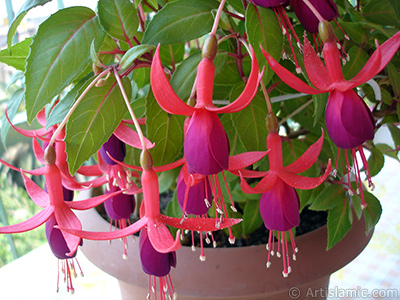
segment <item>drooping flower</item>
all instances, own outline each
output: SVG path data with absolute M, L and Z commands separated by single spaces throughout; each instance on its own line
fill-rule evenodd
M 202 175 L 198 174 L 194 174 L 191 177 L 188 173 L 186 164 L 184 164 L 179 174 L 177 181 L 177 199 L 182 211 L 187 214 L 202 215 L 206 214 L 211 206 L 212 198 L 212 192 L 211 188 L 210 181 L 207 176 Z M 189 182 L 185 182 L 185 178 L 189 178 Z
M 0 227 L 0 233 L 17 233 L 31 230 L 45 223 L 49 218 L 53 216 L 56 223 L 62 228 L 75 229 L 80 230 L 82 227 L 80 222 L 71 209 L 83 210 L 95 207 L 110 198 L 122 192 L 122 191 L 115 192 L 107 195 L 103 195 L 79 201 L 65 201 L 62 180 L 61 172 L 56 164 L 56 155 L 53 147 L 48 147 L 45 157 L 46 165 L 43 171 L 40 175 L 44 174 L 47 192 L 41 188 L 24 174 L 28 171 L 20 170 L 0 159 L 1 163 L 13 169 L 21 172 L 27 192 L 30 197 L 38 206 L 44 209 L 29 219 L 23 222 L 17 224 Z M 76 251 L 81 241 L 81 238 L 62 230 L 62 233 L 71 255 Z
M 308 148 L 296 161 L 285 167 L 283 166 L 282 157 L 282 141 L 276 129 L 269 132 L 267 139 L 267 148 L 270 149 L 268 156 L 270 168 L 267 172 L 260 173 L 263 177 L 259 183 L 252 189 L 243 177 L 257 177 L 257 173 L 253 171 L 245 173 L 241 170 L 241 187 L 244 193 L 262 193 L 259 206 L 261 215 L 265 224 L 266 228 L 270 230 L 268 246 L 268 256 L 267 267 L 270 267 L 270 256 L 274 254 L 274 232 L 277 231 L 278 243 L 278 256 L 280 256 L 280 249 L 282 249 L 283 263 L 283 276 L 287 277 L 291 270 L 289 260 L 289 251 L 285 232 L 289 232 L 294 258 L 297 251 L 294 240 L 293 234 L 291 229 L 299 225 L 300 220 L 299 213 L 299 209 L 300 205 L 298 196 L 295 188 L 304 189 L 311 189 L 321 184 L 327 177 L 331 170 L 331 166 L 330 159 L 323 175 L 316 178 L 301 176 L 297 174 L 305 171 L 311 167 L 318 157 L 322 147 L 324 136 L 323 132 L 319 140 Z
M 111 232 L 95 232 L 83 231 L 79 229 L 61 228 L 70 233 L 85 239 L 98 240 L 107 240 L 125 237 L 141 230 L 142 228 L 147 227 L 148 235 L 150 241 L 153 247 L 157 252 L 164 253 L 175 251 L 180 248 L 180 244 L 179 237 L 180 231 L 177 232 L 176 239 L 173 238 L 166 225 L 169 225 L 176 228 L 184 230 L 207 231 L 213 231 L 232 226 L 240 222 L 240 219 L 222 218 L 217 220 L 213 219 L 185 219 L 169 217 L 161 214 L 159 204 L 159 190 L 158 177 L 155 170 L 160 171 L 164 171 L 171 167 L 171 166 L 153 168 L 152 159 L 150 154 L 147 149 L 142 151 L 141 162 L 142 168 L 141 180 L 143 192 L 143 199 L 142 206 L 140 210 L 140 219 L 131 225 L 125 228 Z M 180 165 L 185 161 L 181 160 L 171 164 L 173 168 Z
M 66 282 L 68 292 L 74 293 L 74 289 L 72 279 L 73 273 L 76 277 L 79 268 L 79 272 L 83 277 L 83 273 L 78 261 L 76 258 L 77 250 L 71 255 L 63 234 L 60 229 L 55 227 L 57 223 L 54 216 L 51 216 L 46 222 L 45 229 L 46 237 L 51 250 L 53 254 L 57 257 L 58 261 L 57 289 L 57 293 L 59 290 L 59 285 L 60 269 L 64 277 L 64 282 Z M 83 242 L 81 239 L 80 246 L 82 246 Z
M 313 33 L 318 33 L 318 29 L 319 21 L 318 19 L 303 0 L 291 0 L 292 7 L 298 19 L 303 26 L 308 32 Z M 338 12 L 336 4 L 333 0 L 308 0 L 315 8 L 321 15 L 325 20 L 329 21 L 333 20 L 338 17 Z
M 353 89 L 371 79 L 383 69 L 397 51 L 400 45 L 400 31 L 381 45 L 377 44 L 376 50 L 358 74 L 350 80 L 344 80 L 341 68 L 340 54 L 336 45 L 332 27 L 327 21 L 320 22 L 320 36 L 324 43 L 323 50 L 325 66 L 305 37 L 304 44 L 304 63 L 309 80 L 315 87 L 311 87 L 279 64 L 273 57 L 263 50 L 265 56 L 269 64 L 276 74 L 287 84 L 298 91 L 308 94 L 316 94 L 329 92 L 329 96 L 325 116 L 329 136 L 340 149 L 351 149 L 356 170 L 358 190 L 361 191 L 362 205 L 366 206 L 362 192 L 361 181 L 357 165 L 355 147 L 359 152 L 367 173 L 369 185 L 373 187 L 370 175 L 368 171 L 368 166 L 361 144 L 373 138 L 375 126 L 373 117 L 369 109 L 361 98 Z M 349 191 L 351 187 L 349 183 Z
M 139 242 L 139 252 L 142 268 L 145 273 L 149 275 L 149 290 L 147 298 L 151 299 L 151 294 L 157 294 L 157 285 L 159 291 L 160 299 L 166 299 L 165 295 L 169 295 L 169 299 L 176 299 L 176 293 L 175 293 L 170 275 L 171 266 L 175 268 L 177 264 L 176 253 L 175 251 L 164 253 L 157 252 L 152 245 L 148 237 L 147 227 L 145 227 L 140 231 Z
M 217 52 L 217 42 L 215 36 L 210 35 L 207 40 L 206 45 L 203 49 L 203 58 L 199 64 L 197 70 L 196 86 L 197 88 L 197 101 L 194 107 L 189 106 L 180 99 L 173 90 L 168 81 L 164 73 L 160 60 L 159 47 L 157 49 L 152 64 L 150 77 L 152 89 L 155 97 L 159 105 L 168 113 L 191 116 L 184 142 L 184 154 L 188 167 L 189 173 L 196 173 L 206 175 L 215 174 L 228 168 L 229 154 L 229 142 L 225 131 L 220 120 L 217 115 L 219 113 L 231 113 L 236 112 L 247 106 L 255 95 L 262 76 L 258 76 L 258 64 L 253 51 L 252 54 L 252 69 L 245 88 L 241 95 L 232 103 L 224 107 L 218 108 L 212 103 L 213 87 L 215 68 L 213 60 Z

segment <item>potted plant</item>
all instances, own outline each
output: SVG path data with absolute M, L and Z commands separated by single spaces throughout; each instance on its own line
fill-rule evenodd
M 256 249 L 265 259 L 266 267 L 280 274 L 279 282 L 308 286 L 326 284 L 333 266 L 321 278 L 303 274 L 305 268 L 293 261 L 302 259 L 302 248 L 322 246 L 322 253 L 339 253 L 360 234 L 346 234 L 354 226 L 365 232 L 350 259 L 354 258 L 366 245 L 381 214 L 380 202 L 364 187 L 364 180 L 372 190 L 374 177 L 383 167 L 384 155 L 397 156 L 399 136 L 398 123 L 399 76 L 397 51 L 400 45 L 399 7 L 386 0 L 361 1 L 305 0 L 282 1 L 190 0 L 162 1 L 99 0 L 96 13 L 87 7 L 72 7 L 59 10 L 42 23 L 34 36 L 12 46 L 12 39 L 21 20 L 29 10 L 50 1 L 26 1 L 8 31 L 8 48 L 0 52 L 0 61 L 23 71 L 23 92 L 10 100 L 2 126 L 11 126 L 21 134 L 32 137 L 34 154 L 43 167 L 33 170 L 21 170 L 1 160 L 2 164 L 20 171 L 28 194 L 42 210 L 32 218 L 22 223 L 1 227 L 0 233 L 12 233 L 30 230 L 45 223 L 47 239 L 53 252 L 63 263 L 68 289 L 73 291 L 71 272 L 75 269 L 74 257 L 80 245 L 96 240 L 123 239 L 122 255 L 126 258 L 130 235 L 140 232 L 138 246 L 133 255 L 149 278 L 148 295 L 165 299 L 176 297 L 169 271 L 176 266 L 175 279 L 179 274 L 180 239 L 189 239 L 189 246 L 200 248 L 201 262 L 214 256 L 205 244 L 242 246 L 255 243 L 267 245 L 267 250 Z M 296 237 L 301 212 L 316 211 L 325 213 L 326 225 L 315 245 Z M 88 210 L 99 206 L 103 207 L 114 230 L 84 227 L 74 212 Z M 373 143 L 375 131 L 382 127 L 389 128 L 396 148 Z M 11 123 L 23 101 L 28 123 L 38 125 L 31 130 L 22 130 Z M 74 201 L 74 191 L 85 191 L 92 188 L 101 189 L 101 194 Z M 173 198 L 165 208 L 159 194 L 168 190 Z M 27 174 L 45 177 L 45 187 L 39 187 Z M 296 279 L 298 274 L 315 279 L 311 283 Z M 180 288 L 186 277 L 181 276 L 177 284 Z M 235 262 L 244 259 L 242 254 Z

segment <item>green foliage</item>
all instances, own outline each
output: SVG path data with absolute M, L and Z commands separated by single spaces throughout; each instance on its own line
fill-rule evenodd
M 190 41 L 191 40 L 203 36 L 211 30 L 213 22 L 211 10 L 218 7 L 218 2 L 214 0 L 201 0 L 197 1 L 185 0 L 179 0 L 166 4 L 154 17 L 149 24 L 143 38 L 143 43 L 152 45 L 163 44 L 172 44 Z
M 8 114 L 12 120 L 22 109 L 26 111 L 28 124 L 34 122 L 38 112 L 45 108 L 48 128 L 63 121 L 73 106 L 78 104 L 67 121 L 65 142 L 69 169 L 72 175 L 88 160 L 92 158 L 124 118 L 131 118 L 114 74 L 119 71 L 127 97 L 136 116 L 145 120 L 142 130 L 155 147 L 150 149 L 155 167 L 168 164 L 183 156 L 184 126 L 186 116 L 167 114 L 157 103 L 150 85 L 150 69 L 158 44 L 163 70 L 173 90 L 185 104 L 191 95 L 197 97 L 195 84 L 198 64 L 202 59 L 201 49 L 207 36 L 211 31 L 220 1 L 214 0 L 149 0 L 145 2 L 138 0 L 99 0 L 96 12 L 81 6 L 59 10 L 40 25 L 36 35 L 12 46 L 11 42 L 19 24 L 31 9 L 46 4 L 50 0 L 27 0 L 10 26 L 7 39 L 8 49 L 0 50 L 0 61 L 24 73 L 22 84 L 13 86 L 13 93 L 8 102 Z M 303 71 L 307 71 L 304 64 L 302 51 L 293 42 L 293 53 L 274 11 L 240 0 L 228 0 L 217 29 L 218 49 L 214 59 L 215 71 L 213 94 L 214 105 L 219 107 L 234 101 L 244 89 L 251 69 L 251 47 L 259 64 L 259 72 L 264 71 L 263 80 L 271 98 L 296 94 L 287 100 L 272 104 L 272 110 L 276 114 L 284 141 L 282 145 L 284 167 L 289 165 L 302 155 L 321 135 L 321 127 L 326 134 L 318 161 L 301 176 L 318 177 L 324 172 L 329 160 L 338 168 L 336 177 L 330 176 L 322 185 L 311 190 L 299 190 L 300 210 L 307 206 L 312 210 L 328 212 L 328 250 L 343 238 L 352 225 L 353 210 L 357 218 L 365 217 L 368 232 L 377 224 L 381 213 L 380 201 L 366 191 L 363 196 L 368 205 L 365 211 L 361 209 L 361 195 L 353 195 L 350 202 L 343 178 L 347 172 L 345 151 L 340 150 L 339 161 L 335 161 L 339 150 L 328 136 L 325 123 L 325 112 L 329 93 L 314 95 L 300 95 L 272 72 L 261 50 L 260 46 L 295 75 L 294 55 Z M 348 81 L 361 71 L 376 48 L 375 39 L 381 44 L 400 29 L 400 5 L 398 1 L 380 0 L 364 0 L 360 10 L 346 1 L 336 1 L 341 15 L 338 19 L 339 24 L 350 38 L 349 42 L 337 26 L 332 24 L 342 46 L 341 59 L 350 58 L 342 67 L 343 77 Z M 373 90 L 367 83 L 356 89 L 371 108 L 378 127 L 388 126 L 395 147 L 368 141 L 363 145 L 370 153 L 368 161 L 371 176 L 378 174 L 385 165 L 385 155 L 399 160 L 400 130 L 396 125 L 400 119 L 400 54 L 396 55 L 375 80 L 381 88 L 382 98 L 376 97 Z M 264 96 L 259 89 L 248 107 L 234 113 L 218 115 L 229 139 L 231 156 L 250 151 L 265 151 L 267 135 L 266 118 L 268 110 Z M 229 194 L 221 174 L 217 177 L 221 184 L 221 202 L 230 207 L 230 196 L 237 205 L 238 212 L 228 211 L 229 217 L 243 218 L 243 222 L 232 228 L 234 235 L 247 237 L 263 223 L 259 209 L 260 194 L 246 194 L 241 190 L 239 176 L 224 172 Z M 179 168 L 159 174 L 160 191 L 174 189 Z M 128 147 L 125 163 L 138 165 L 140 150 Z M 174 200 L 168 206 L 167 212 L 171 217 L 183 217 L 174 192 Z M 269 171 L 268 157 L 246 168 L 258 171 Z M 4 144 L 10 126 L 3 115 L 1 122 L 1 137 Z M 300 38 L 303 28 L 294 14 L 288 13 Z M 98 74 L 107 68 L 109 72 L 96 85 L 92 84 Z M 305 72 L 297 77 L 310 84 L 308 76 Z M 248 178 L 252 187 L 261 179 Z M 320 52 L 321 44 L 317 41 L 311 44 Z M 349 166 L 353 164 L 352 158 L 348 158 Z M 10 218 L 10 224 L 19 221 Z M 14 77 L 9 85 L 18 80 Z
M 120 90 L 113 75 L 111 75 L 103 86 L 92 88 L 83 98 L 80 104 L 73 113 L 69 119 L 66 129 L 66 135 L 65 139 L 68 158 L 67 158 L 71 174 L 73 174 L 78 170 L 80 166 L 100 149 L 101 145 L 105 143 L 120 123 L 126 112 L 126 107 Z M 131 93 L 131 87 L 128 78 L 124 78 L 123 83 L 125 91 L 129 97 Z
M 37 35 L 34 37 L 27 63 L 25 74 L 26 80 L 26 86 L 25 99 L 28 121 L 30 123 L 39 111 L 67 86 L 83 71 L 89 60 L 90 56 L 90 48 L 91 42 L 95 39 L 96 43 L 100 43 L 104 38 L 103 32 L 99 26 L 98 19 L 93 11 L 84 7 L 71 7 L 57 12 L 40 25 Z M 69 24 L 66 31 L 65 23 Z M 52 35 L 51 39 L 47 38 Z

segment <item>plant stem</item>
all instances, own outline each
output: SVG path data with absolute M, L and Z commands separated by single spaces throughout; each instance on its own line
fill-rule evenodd
M 98 74 L 98 75 L 89 85 L 82 93 L 68 112 L 66 116 L 64 118 L 62 122 L 61 122 L 52 136 L 50 141 L 48 147 L 51 147 L 54 143 L 57 137 L 65 126 L 70 117 L 76 108 L 84 97 L 97 82 L 108 73 L 111 71 L 107 69 L 102 72 Z
M 114 74 L 118 83 L 120 89 L 129 112 L 139 136 L 141 143 L 142 147 L 142 151 L 147 149 L 146 147 L 145 138 L 140 126 L 140 125 L 130 104 L 130 102 L 127 96 L 124 88 L 121 81 L 121 78 L 116 68 L 113 68 Z
M 272 106 L 271 103 L 268 93 L 264 84 L 263 80 L 260 80 L 260 85 L 265 98 L 268 109 L 268 112 L 272 114 L 273 114 Z
M 212 29 L 210 33 L 210 35 L 216 35 L 216 31 L 217 31 L 220 18 L 220 17 L 222 13 L 223 8 L 226 1 L 227 0 L 222 0 L 219 6 L 214 22 Z

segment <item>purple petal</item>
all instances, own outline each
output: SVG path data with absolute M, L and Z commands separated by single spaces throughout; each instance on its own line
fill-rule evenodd
M 299 225 L 300 221 L 299 210 L 300 205 L 299 198 L 295 189 L 285 183 L 281 180 L 277 179 L 272 189 L 261 196 L 260 203 L 260 212 L 265 225 L 267 229 L 271 230 L 286 231 Z
M 184 204 L 186 189 L 189 188 L 189 191 L 187 196 L 187 200 L 185 212 L 189 214 L 200 215 L 206 214 L 208 212 L 209 206 L 206 205 L 205 198 L 211 203 L 211 197 L 212 193 L 210 183 L 208 177 L 205 176 L 203 180 L 198 183 L 188 187 L 184 179 L 183 175 L 181 171 L 178 177 L 177 186 L 177 199 L 182 211 L 184 208 Z
M 100 153 L 104 161 L 105 162 L 109 165 L 113 165 L 117 164 L 115 161 L 110 158 L 110 156 L 116 160 L 119 161 L 123 161 L 125 157 L 126 153 L 126 147 L 124 143 L 120 140 L 113 134 L 112 134 L 106 143 L 104 143 L 100 149 Z
M 298 19 L 305 29 L 311 33 L 318 33 L 318 26 L 319 22 L 317 18 L 308 7 L 303 0 L 292 0 L 292 7 Z M 309 0 L 311 3 L 322 16 L 325 20 L 330 21 L 338 16 L 338 12 L 337 7 L 333 0 Z
M 104 206 L 107 214 L 110 218 L 115 220 L 124 219 L 128 219 L 135 210 L 135 199 L 133 195 L 130 195 L 121 193 L 110 198 L 104 202 Z M 112 185 L 110 190 L 106 189 L 105 194 L 115 192 L 121 189 Z
M 176 268 L 176 256 L 175 252 L 165 253 L 160 253 L 155 250 L 152 245 L 148 237 L 147 230 L 148 229 L 144 228 L 140 231 L 139 244 L 140 257 L 143 271 L 149 275 L 163 277 L 169 274 L 171 266 Z
M 223 170 L 228 169 L 229 159 L 229 141 L 221 122 L 216 113 L 210 112 L 206 110 L 199 110 L 194 113 L 189 124 L 184 143 L 184 153 L 188 167 L 189 173 L 196 173 L 204 175 L 216 174 Z
M 360 145 L 366 141 L 373 139 L 375 129 L 373 116 L 363 100 L 352 90 L 343 93 L 338 91 L 334 91 L 330 93 L 325 116 L 328 133 L 335 145 L 343 149 L 350 149 Z
M 49 219 L 46 223 L 45 228 L 46 236 L 50 247 L 53 253 L 57 258 L 62 259 L 66 259 L 75 257 L 77 252 L 75 250 L 75 253 L 71 255 L 67 255 L 70 251 L 65 240 L 63 235 L 60 229 L 53 227 L 58 224 L 57 223 L 54 216 L 53 216 L 49 218 Z M 82 239 L 80 244 L 81 246 L 83 242 Z

